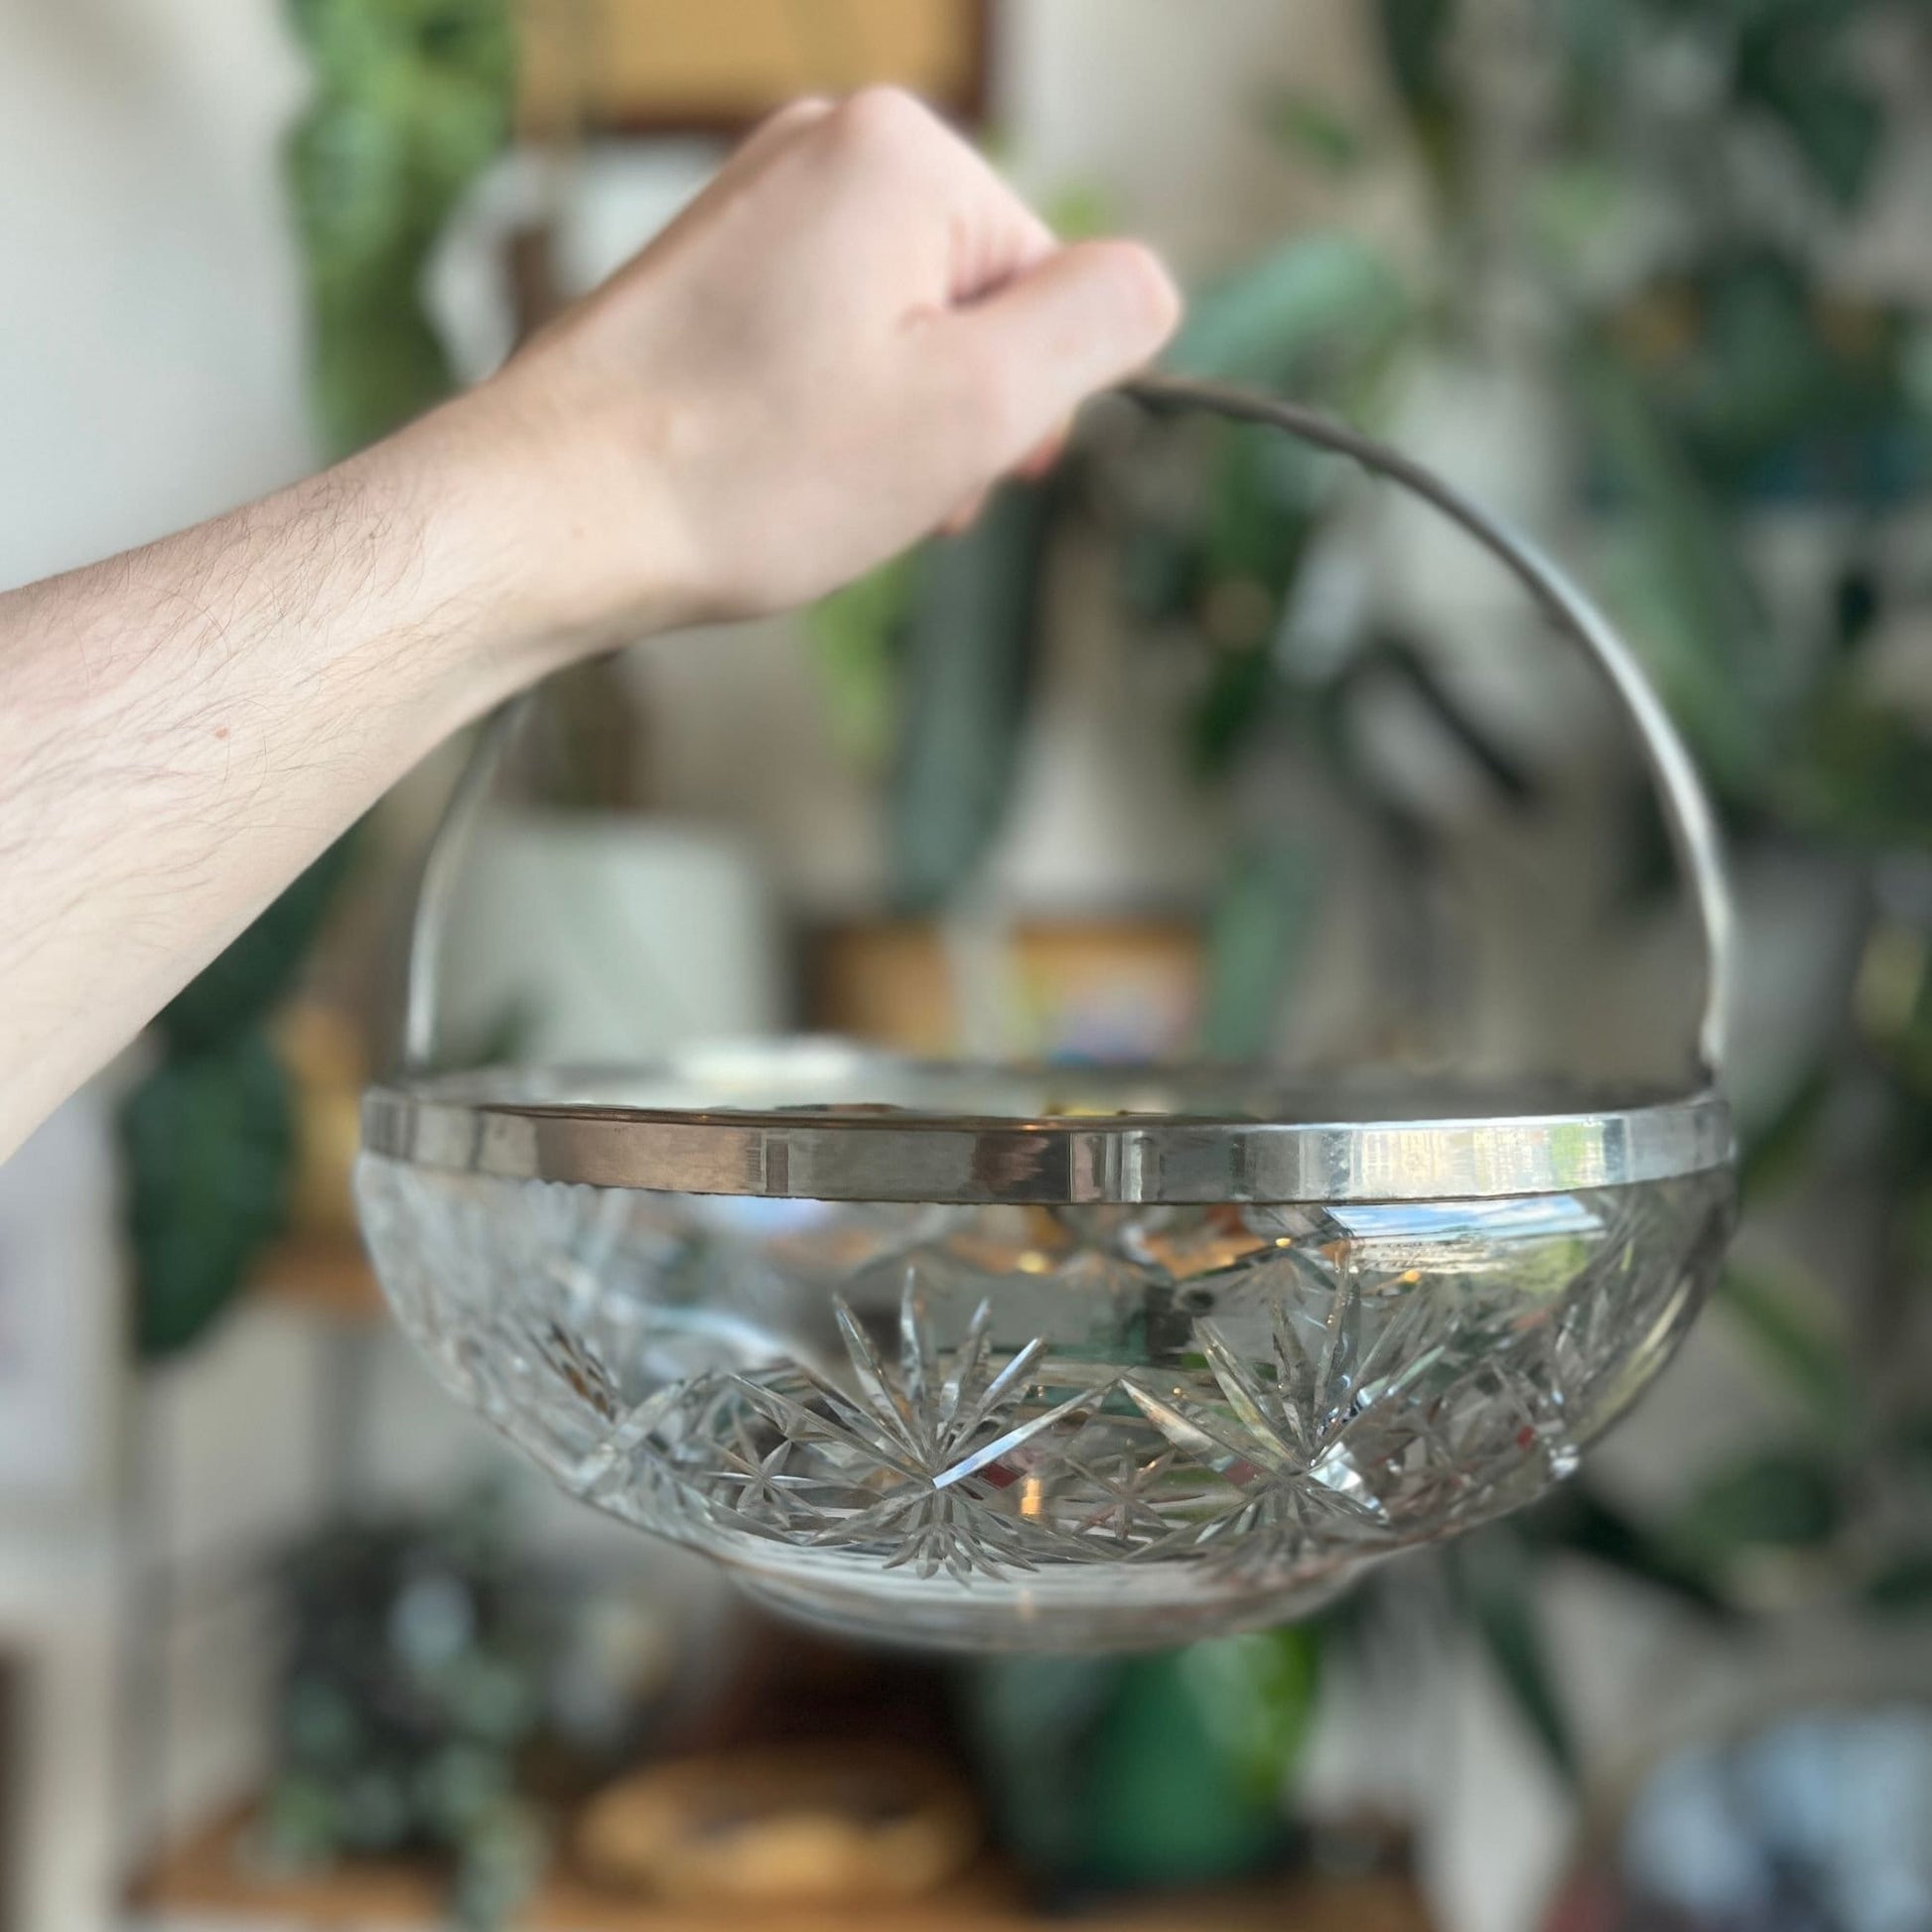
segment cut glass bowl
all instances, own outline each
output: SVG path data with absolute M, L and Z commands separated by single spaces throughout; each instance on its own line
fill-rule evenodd
M 1150 1091 L 1150 1074 L 1018 1077 L 918 1067 L 848 1049 L 804 1043 L 703 1056 L 657 1077 L 460 1076 L 373 1098 L 357 1184 L 363 1224 L 390 1301 L 442 1380 L 585 1501 L 726 1563 L 759 1597 L 849 1634 L 958 1646 L 1082 1647 L 1175 1642 L 1306 1612 L 1388 1553 L 1465 1528 L 1543 1491 L 1644 1388 L 1668 1355 L 1720 1263 L 1732 1200 L 1722 1102 L 1537 1111 L 1495 1093 L 1448 1098 L 1425 1124 L 1390 1122 L 1427 1185 L 1445 1120 L 1480 1107 L 1465 1173 L 1538 1147 L 1522 1178 L 1575 1178 L 1537 1191 L 1322 1201 L 848 1200 L 687 1191 L 544 1180 L 543 1132 L 588 1116 L 620 1138 L 654 1124 L 702 1162 L 705 1135 L 759 1141 L 768 1166 L 778 1123 L 815 1137 L 821 1164 L 871 1129 L 941 1136 L 975 1121 L 982 1159 L 1001 1134 L 1072 1146 L 1175 1131 L 1289 1133 L 1311 1106 L 1292 1091 L 1250 1098 L 1251 1112 L 1207 1114 L 1201 1090 Z M 1333 1086 L 1311 1136 L 1361 1138 L 1387 1107 L 1372 1093 L 1338 1121 Z M 1076 1161 L 1041 1165 L 1052 1193 Z M 596 1163 L 581 1144 L 549 1158 Z
M 583 1075 L 522 1066 L 434 1075 L 437 970 L 456 865 L 519 714 L 506 710 L 483 736 L 426 862 L 412 944 L 402 1075 L 368 1095 L 356 1190 L 374 1264 L 399 1316 L 445 1383 L 584 1500 L 718 1560 L 767 1602 L 851 1634 L 955 1647 L 1086 1648 L 1171 1643 L 1304 1614 L 1391 1552 L 1464 1529 L 1542 1492 L 1655 1376 L 1719 1267 L 1731 1213 L 1730 1125 L 1717 1086 L 1727 1007 L 1729 915 L 1714 825 L 1687 754 L 1626 646 L 1562 573 L 1437 478 L 1349 430 L 1271 399 L 1164 380 L 1135 385 L 1152 409 L 1204 409 L 1336 450 L 1423 496 L 1501 560 L 1603 674 L 1628 714 L 1658 788 L 1701 925 L 1708 971 L 1695 1066 L 1681 1091 L 1646 1094 L 1463 1085 L 1360 1072 L 1300 1089 L 1263 1075 L 926 1067 L 811 1040 L 690 1055 L 669 1068 Z

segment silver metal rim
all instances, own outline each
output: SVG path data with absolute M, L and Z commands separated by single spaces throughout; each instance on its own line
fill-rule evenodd
M 1733 1151 L 1728 1108 L 1714 1088 L 1663 1100 L 1580 1101 L 1561 1111 L 1516 1111 L 1506 1104 L 1465 1117 L 1247 1119 L 1178 1113 L 1028 1118 L 634 1107 L 500 1096 L 490 1080 L 532 1082 L 528 1070 L 415 1079 L 374 1088 L 363 1099 L 363 1145 L 368 1152 L 437 1171 L 516 1179 L 746 1197 L 976 1204 L 1421 1201 L 1520 1196 L 1660 1181 L 1726 1167 Z M 905 1067 L 888 1055 L 858 1056 L 851 1063 Z M 786 1054 L 817 1042 L 774 1043 L 774 1064 Z

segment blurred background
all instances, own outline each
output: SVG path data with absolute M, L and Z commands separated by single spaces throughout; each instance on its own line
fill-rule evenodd
M 1548 541 L 1623 621 L 1696 752 L 1727 827 L 1745 937 L 1733 1084 L 1743 1134 L 1745 1221 L 1722 1293 L 1657 1393 L 1553 1504 L 1390 1567 L 1314 1623 L 1153 1657 L 928 1663 L 800 1637 L 736 1603 L 712 1574 L 548 1492 L 435 1389 L 384 1320 L 347 1205 L 357 1090 L 393 1044 L 398 921 L 457 752 L 432 759 L 0 1172 L 0 1928 L 1017 1924 L 1051 1915 L 1190 1927 L 1932 1928 L 1932 9 L 1900 0 L 0 0 L 0 583 L 28 581 L 227 507 L 375 437 L 470 378 L 651 236 L 757 117 L 792 94 L 895 78 L 944 107 L 1067 231 L 1145 233 L 1191 291 L 1173 366 L 1312 400 L 1391 439 Z M 649 642 L 557 681 L 464 878 L 446 995 L 460 1054 L 633 1058 L 687 1038 L 822 1027 L 922 1050 L 1061 1055 L 1432 1053 L 1471 1064 L 1681 1077 L 1700 994 L 1694 941 L 1632 745 L 1598 685 L 1459 538 L 1297 448 L 1096 408 L 1058 474 L 797 620 Z

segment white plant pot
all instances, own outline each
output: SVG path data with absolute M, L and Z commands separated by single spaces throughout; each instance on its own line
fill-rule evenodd
M 496 807 L 483 821 L 453 900 L 442 987 L 445 1055 L 473 1057 L 487 1044 L 521 1059 L 581 1063 L 645 1060 L 698 1039 L 770 1034 L 784 1019 L 777 925 L 763 874 L 742 843 L 717 831 L 621 813 L 595 813 Z

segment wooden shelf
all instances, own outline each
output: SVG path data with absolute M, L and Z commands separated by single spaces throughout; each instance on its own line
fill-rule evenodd
M 552 1878 L 515 1922 L 517 1932 L 733 1932 L 752 1924 L 760 1932 L 1023 1932 L 1026 1927 L 1054 1925 L 1083 1932 L 1431 1932 L 1419 1895 L 1405 1879 L 1379 1878 L 1287 1881 L 1216 1892 L 1166 1895 L 1110 1904 L 1098 1912 L 1048 1920 L 1027 1912 L 1008 1876 L 990 1866 L 925 1901 L 866 1912 L 847 1909 L 731 1911 L 673 1907 L 596 1889 L 564 1872 Z M 268 1880 L 251 1876 L 241 1854 L 246 1820 L 232 1818 L 164 1856 L 136 1888 L 133 1902 L 163 1930 L 176 1922 L 208 1932 L 229 1923 L 242 1932 L 348 1932 L 378 1925 L 392 1932 L 444 1926 L 444 1888 L 434 1873 L 407 1864 L 363 1864 L 310 1879 Z
M 252 1296 L 296 1307 L 339 1320 L 357 1322 L 378 1321 L 386 1317 L 386 1304 L 359 1242 L 350 1234 L 298 1237 L 275 1244 L 256 1268 L 248 1293 Z

